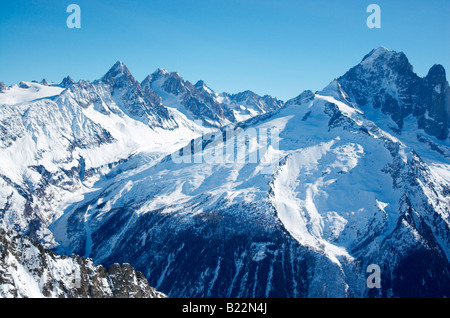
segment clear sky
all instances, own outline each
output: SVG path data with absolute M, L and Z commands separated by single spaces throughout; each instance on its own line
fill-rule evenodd
M 194 83 L 202 78 L 214 91 L 234 93 L 248 89 L 262 95 L 269 94 L 283 100 L 293 98 L 306 89 L 319 90 L 362 60 L 365 54 L 382 45 L 392 50 L 405 52 L 418 75 L 425 76 L 432 64 L 442 64 L 450 73 L 450 0 L 303 0 L 61 0 L 0 0 L 0 80 L 9 85 L 24 81 L 47 79 L 59 83 L 67 74 L 76 80 L 93 80 L 101 78 L 117 60 L 123 61 L 139 82 L 159 67 L 178 72 L 186 79 Z M 365 23 L 369 14 L 365 10 L 373 2 L 381 7 L 381 29 L 369 29 Z M 65 23 L 69 15 L 66 11 L 67 6 L 73 3 L 81 7 L 81 29 L 69 29 Z

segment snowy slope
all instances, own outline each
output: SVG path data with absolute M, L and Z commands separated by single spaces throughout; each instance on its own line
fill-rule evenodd
M 85 194 L 95 189 L 94 184 L 106 175 L 118 164 L 127 161 L 137 154 L 149 162 L 183 146 L 191 139 L 211 130 L 200 126 L 175 110 L 164 108 L 157 99 L 148 97 L 123 64 L 117 62 L 101 81 L 92 82 L 82 81 L 76 83 L 66 80 L 67 88 L 33 83 L 23 83 L 7 88 L 0 96 L 0 184 L 1 225 L 45 242 L 47 247 L 55 244 L 52 234 L 47 230 L 48 225 L 62 214 L 67 202 L 77 200 Z M 160 117 L 163 112 L 167 117 Z
M 52 228 L 66 252 L 76 252 L 107 264 L 117 259 L 135 264 L 158 288 L 170 295 L 187 297 L 224 296 L 254 297 L 287 296 L 365 297 L 370 293 L 365 284 L 365 268 L 373 262 L 383 268 L 385 287 L 380 294 L 385 296 L 404 295 L 413 289 L 395 277 L 403 270 L 405 279 L 415 279 L 403 268 L 405 259 L 417 251 L 426 256 L 423 266 L 431 271 L 420 274 L 420 279 L 435 287 L 421 291 L 426 294 L 448 295 L 450 238 L 448 181 L 439 177 L 413 150 L 366 118 L 362 111 L 331 97 L 306 92 L 278 112 L 250 120 L 233 128 L 237 140 L 253 130 L 276 128 L 280 130 L 279 152 L 268 146 L 265 137 L 249 143 L 248 157 L 259 153 L 261 160 L 253 164 L 241 159 L 245 152 L 236 153 L 236 160 L 214 160 L 216 154 L 230 148 L 220 137 L 206 147 L 202 159 L 197 152 L 189 163 L 179 163 L 176 156 L 171 156 L 133 175 L 119 175 L 94 196 L 72 207 Z
M 0 93 L 0 105 L 14 105 L 28 103 L 35 100 L 46 98 L 58 95 L 65 89 L 61 87 L 56 85 L 46 85 L 35 82 L 21 82 L 20 84 L 16 84 L 9 87 Z
M 348 102 L 355 103 L 364 110 L 371 109 L 379 110 L 384 116 L 391 119 L 390 130 L 400 134 L 405 129 L 411 128 L 415 131 L 424 133 L 448 144 L 448 140 L 450 128 L 450 88 L 446 76 L 446 72 L 442 65 L 433 65 L 426 76 L 422 78 L 415 73 L 404 52 L 391 51 L 383 47 L 379 47 L 365 56 L 361 62 L 331 84 L 338 87 L 341 94 Z
M 268 96 L 261 97 L 249 91 L 233 95 L 216 93 L 201 81 L 193 85 L 177 74 L 160 69 L 138 84 L 124 64 L 118 61 L 100 81 L 72 83 L 68 78 L 60 95 L 17 105 L 5 105 L 0 108 L 1 160 L 6 164 L 1 173 L 0 211 L 3 225 L 38 238 L 59 253 L 84 255 L 101 264 L 130 263 L 147 277 L 151 285 L 170 296 L 181 297 L 362 297 L 449 296 L 450 276 L 450 150 L 446 133 L 447 123 L 448 84 L 439 66 L 434 66 L 423 80 L 414 74 L 404 54 L 378 48 L 370 53 L 354 68 L 316 94 L 307 91 L 283 104 Z M 366 268 L 369 264 L 378 264 L 382 272 L 382 289 L 368 289 Z
M 166 88 L 172 82 L 185 92 L 176 96 L 159 89 L 161 96 L 146 82 L 140 83 L 136 81 L 124 63 L 119 61 L 99 80 L 93 82 L 85 81 L 75 82 L 67 76 L 60 85 L 34 82 L 23 82 L 9 87 L 3 86 L 0 95 L 0 193 L 1 218 L 0 225 L 12 229 L 42 241 L 48 247 L 56 245 L 52 233 L 47 230 L 49 224 L 59 217 L 70 203 L 82 199 L 84 195 L 97 189 L 96 183 L 106 178 L 117 165 L 130 161 L 136 155 L 138 159 L 120 167 L 120 173 L 124 168 L 133 169 L 145 162 L 151 162 L 180 148 L 192 139 L 213 131 L 230 120 L 223 118 L 223 114 L 229 114 L 232 121 L 236 120 L 225 105 L 217 103 L 210 97 L 217 95 L 206 88 L 183 81 L 179 75 L 160 70 Z M 204 109 L 210 110 L 207 116 L 218 121 L 201 121 L 202 116 L 196 117 L 179 101 L 181 97 L 191 101 L 201 100 Z M 158 87 L 156 79 L 159 72 L 154 72 L 152 86 Z

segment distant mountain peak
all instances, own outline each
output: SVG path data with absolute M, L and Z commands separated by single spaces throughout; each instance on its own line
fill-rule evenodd
M 389 116 L 397 126 L 396 131 L 400 132 L 404 124 L 404 119 L 411 115 L 416 118 L 419 129 L 423 129 L 426 133 L 441 140 L 447 139 L 449 135 L 450 111 L 449 90 L 444 68 L 440 65 L 433 65 L 426 77 L 422 78 L 415 73 L 406 55 L 402 52 L 391 51 L 383 47 L 378 47 L 365 56 L 361 62 L 337 79 L 338 85 L 351 100 L 360 106 L 372 105 L 373 109 L 380 109 L 382 113 Z
M 152 74 L 146 77 L 151 81 L 153 81 L 164 77 L 170 74 L 171 73 L 167 70 L 163 68 L 157 68 Z
M 22 81 L 18 84 L 19 89 L 20 88 L 27 89 L 31 87 L 26 83 L 27 82 Z
M 117 61 L 104 76 L 102 79 L 104 81 L 108 81 L 112 79 L 116 79 L 120 77 L 125 76 L 129 78 L 132 77 L 131 73 L 125 64 L 121 61 Z
M 383 46 L 381 46 L 375 49 L 374 49 L 365 56 L 364 57 L 361 62 L 360 64 L 366 64 L 378 59 L 382 57 L 389 56 L 397 53 L 394 51 L 392 51 L 387 48 Z
M 207 86 L 205 82 L 203 80 L 199 80 L 194 86 L 197 90 L 203 91 L 208 93 L 211 94 L 213 93 L 213 90 Z
M 110 85 L 115 88 L 131 85 L 136 86 L 140 85 L 135 79 L 125 64 L 121 61 L 117 61 L 103 77 L 101 80 L 103 82 Z
M 113 66 L 112 68 L 116 69 L 120 69 L 122 70 L 126 68 L 126 65 L 121 61 L 117 61 Z
M 67 88 L 71 85 L 75 83 L 75 82 L 70 76 L 66 76 L 62 81 L 60 84 L 61 87 Z
M 440 79 L 444 81 L 446 80 L 446 73 L 445 69 L 442 65 L 438 64 L 434 64 L 430 69 L 426 77 L 429 78 L 436 78 Z
M 203 80 L 199 80 L 194 86 L 194 87 L 199 88 L 206 86 L 205 82 Z
M 156 74 L 160 74 L 165 75 L 170 73 L 169 71 L 163 68 L 159 68 L 153 73 Z

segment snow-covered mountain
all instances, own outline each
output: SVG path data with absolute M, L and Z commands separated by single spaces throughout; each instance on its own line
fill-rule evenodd
M 378 48 L 370 53 L 357 65 L 319 92 L 306 91 L 285 103 L 247 91 L 238 94 L 216 93 L 202 81 L 193 85 L 178 74 L 159 69 L 139 84 L 119 61 L 100 81 L 76 83 L 68 77 L 59 85 L 31 83 L 3 88 L 0 94 L 0 161 L 0 203 L 3 226 L 31 236 L 60 254 L 76 254 L 92 258 L 98 264 L 128 263 L 144 274 L 152 286 L 172 297 L 367 297 L 450 296 L 450 142 L 448 137 L 449 91 L 444 69 L 436 64 L 424 79 L 416 75 L 404 54 Z M 367 268 L 372 263 L 381 267 L 381 289 L 370 289 L 366 284 Z
M 40 244 L 16 233 L 0 229 L 0 298 L 62 298 L 163 298 L 167 297 L 150 286 L 142 273 L 136 271 L 128 264 L 113 264 L 107 269 L 100 265 L 94 265 L 92 260 L 74 255 L 68 256 L 59 256 L 52 252 L 43 248 Z
M 427 134 L 442 140 L 450 138 L 449 132 L 450 128 L 450 89 L 446 78 L 445 69 L 440 65 L 433 65 L 425 78 L 421 78 L 415 73 L 405 54 L 391 51 L 381 46 L 366 55 L 361 62 L 331 84 L 334 86 L 338 86 L 345 100 L 356 103 L 365 110 L 370 107 L 391 118 L 390 129 L 400 133 L 406 125 L 413 124 L 414 130 L 422 130 Z
M 163 99 L 149 87 L 136 81 L 126 66 L 121 62 L 117 62 L 100 80 L 92 82 L 86 81 L 74 82 L 68 75 L 59 85 L 33 82 L 25 82 L 9 87 L 3 86 L 0 95 L 0 181 L 2 185 L 0 198 L 4 207 L 1 221 L 5 226 L 45 242 L 48 247 L 55 244 L 51 234 L 47 229 L 49 224 L 61 215 L 65 205 L 78 195 L 82 195 L 115 166 L 136 155 L 150 161 L 177 149 L 193 138 L 214 130 L 214 128 L 205 127 L 183 113 L 189 113 L 177 104 L 174 108 L 163 105 Z M 220 112 L 222 108 L 216 105 L 215 111 Z M 219 118 L 216 114 L 210 113 L 212 117 Z M 208 104 L 206 108 L 213 108 Z
M 228 124 L 243 120 L 278 109 L 283 105 L 283 102 L 267 95 L 262 97 L 250 91 L 246 91 L 238 94 L 216 93 L 201 80 L 194 85 L 188 81 L 185 81 L 177 72 L 169 72 L 163 69 L 159 69 L 144 79 L 142 86 L 145 91 L 156 92 L 162 99 L 164 104 L 176 108 L 193 120 L 201 121 L 204 126 L 221 127 Z
M 0 227 L 26 235 L 42 243 L 45 247 L 50 248 L 58 245 L 48 228 L 50 224 L 60 217 L 72 202 L 82 201 L 88 193 L 102 187 L 102 181 L 115 174 L 120 174 L 172 152 L 183 146 L 191 139 L 213 131 L 217 128 L 205 127 L 188 115 L 183 105 L 163 104 L 163 99 L 151 88 L 137 82 L 123 62 L 117 62 L 101 79 L 93 82 L 85 81 L 74 82 L 68 75 L 60 84 L 49 83 L 44 80 L 40 82 L 24 82 L 8 87 L 2 83 L 0 97 Z M 215 111 L 220 113 L 222 109 L 216 106 Z M 208 113 L 215 118 L 219 118 L 216 114 Z M 214 108 L 208 104 L 206 108 Z

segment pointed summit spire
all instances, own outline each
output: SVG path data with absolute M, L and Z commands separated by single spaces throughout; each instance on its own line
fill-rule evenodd
M 126 66 L 122 61 L 118 61 L 113 65 L 112 69 L 123 72 L 128 69 L 127 68 Z
M 392 52 L 387 48 L 383 46 L 381 46 L 373 50 L 365 56 L 364 57 L 361 62 L 367 62 L 372 61 L 375 59 L 379 58 L 379 57 Z
M 150 76 L 150 77 L 152 80 L 156 80 L 160 78 L 164 77 L 170 74 L 170 72 L 163 68 L 159 68 L 156 70 Z
M 211 94 L 213 93 L 213 90 L 207 86 L 205 82 L 203 80 L 199 80 L 194 86 L 196 89 Z
M 109 70 L 105 75 L 103 78 L 104 79 L 108 79 L 115 78 L 119 77 L 123 75 L 131 75 L 131 74 L 125 64 L 121 61 L 117 61 Z
M 169 74 L 170 72 L 163 68 L 159 68 L 153 73 L 156 74 L 163 74 L 161 75 Z
M 127 67 L 122 61 L 117 61 L 103 77 L 101 81 L 114 87 L 120 87 L 126 85 L 135 85 L 139 86 L 140 84 L 136 81 Z
M 75 83 L 75 81 L 69 76 L 68 76 L 64 78 L 60 84 L 60 86 L 64 88 L 68 88 L 71 85 Z

